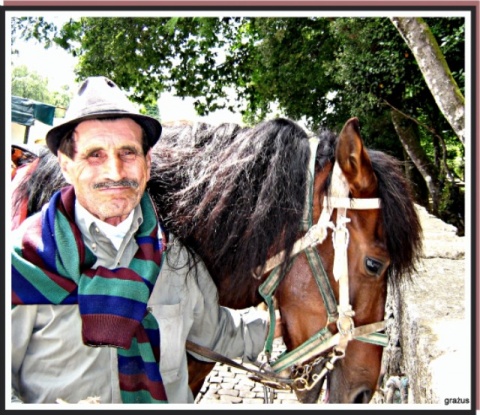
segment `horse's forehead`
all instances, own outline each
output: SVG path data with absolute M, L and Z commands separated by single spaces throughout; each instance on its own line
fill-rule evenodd
M 349 210 L 347 215 L 352 225 L 350 228 L 352 232 L 360 232 L 369 238 L 376 239 L 383 243 L 384 241 L 384 233 L 385 231 L 382 218 L 382 213 L 381 209 L 371 209 L 367 210 Z

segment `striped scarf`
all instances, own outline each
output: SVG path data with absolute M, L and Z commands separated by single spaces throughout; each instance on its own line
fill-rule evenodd
M 158 237 L 158 219 L 149 196 L 145 193 L 140 202 L 144 219 L 135 237 L 139 248 L 127 268 L 108 269 L 102 266 L 92 268 L 96 261 L 96 257 L 83 242 L 81 233 L 74 220 L 75 195 L 73 187 L 68 186 L 54 194 L 51 200 L 33 220 L 33 224 L 12 251 L 12 302 L 13 306 L 25 304 L 78 304 L 82 322 L 82 336 L 84 344 L 91 346 L 113 346 L 118 348 L 118 364 L 121 395 L 124 403 L 168 403 L 159 369 L 160 345 L 160 335 L 157 321 L 147 310 L 147 302 L 161 268 L 162 257 L 165 247 Z

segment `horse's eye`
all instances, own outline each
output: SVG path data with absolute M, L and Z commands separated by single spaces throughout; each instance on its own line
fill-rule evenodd
M 365 257 L 365 266 L 368 273 L 376 276 L 380 275 L 381 272 L 383 268 L 383 263 L 375 259 L 369 257 Z

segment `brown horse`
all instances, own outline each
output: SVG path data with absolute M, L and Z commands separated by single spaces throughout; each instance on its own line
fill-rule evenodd
M 300 402 L 317 402 L 324 381 L 327 377 L 327 401 L 334 403 L 368 403 L 376 388 L 380 372 L 382 349 L 375 340 L 375 332 L 383 330 L 387 285 L 413 274 L 421 247 L 421 228 L 407 184 L 397 161 L 381 152 L 367 151 L 360 136 L 358 119 L 348 120 L 338 138 L 328 131 L 321 132 L 316 140 L 309 140 L 307 134 L 295 123 L 282 118 L 243 129 L 229 124 L 214 128 L 203 126 L 186 126 L 168 131 L 155 150 L 157 155 L 150 186 L 151 195 L 158 195 L 159 210 L 169 226 L 205 261 L 219 289 L 220 304 L 234 308 L 244 308 L 275 297 L 282 319 L 284 340 L 290 355 L 276 366 L 279 373 L 296 380 L 291 384 Z M 197 394 L 212 365 L 191 359 L 191 389 Z M 165 205 L 165 193 L 170 197 Z
M 280 311 L 287 354 L 270 363 L 273 372 L 294 390 L 301 403 L 317 402 L 326 380 L 326 401 L 333 403 L 368 403 L 378 384 L 382 353 L 382 337 L 387 286 L 413 274 L 421 247 L 421 229 L 408 186 L 398 162 L 384 153 L 365 149 L 356 118 L 348 120 L 338 137 L 328 130 L 311 137 L 293 121 L 278 118 L 248 129 L 227 123 L 214 128 L 205 124 L 165 126 L 161 139 L 154 149 L 151 178 L 148 189 L 166 226 L 203 259 L 218 287 L 220 303 L 231 308 L 243 308 L 265 302 L 271 305 L 274 298 Z M 196 395 L 213 364 L 197 361 L 192 356 L 189 363 L 191 389 Z M 36 193 L 52 192 L 42 180 L 35 189 L 35 180 L 29 180 L 27 193 L 33 201 Z M 29 208 L 34 211 L 40 208 L 33 203 Z M 266 347 L 268 351 L 271 346 L 269 336 Z

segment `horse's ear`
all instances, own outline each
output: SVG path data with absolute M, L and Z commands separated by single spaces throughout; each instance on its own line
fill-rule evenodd
M 360 133 L 359 122 L 357 118 L 351 118 L 345 124 L 339 136 L 336 152 L 336 160 L 343 172 L 349 184 L 353 197 L 361 195 L 365 197 L 372 196 L 377 188 L 377 179 L 374 173 L 369 156 L 364 147 Z

